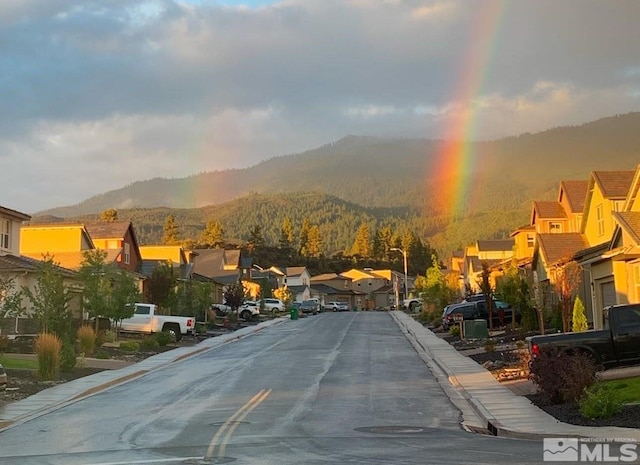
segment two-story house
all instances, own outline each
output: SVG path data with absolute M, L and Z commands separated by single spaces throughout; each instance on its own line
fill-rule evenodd
M 311 276 L 307 268 L 303 266 L 296 267 L 287 267 L 283 270 L 285 275 L 284 278 L 284 283 L 292 293 L 296 302 L 301 302 L 310 298 L 311 298 Z
M 360 309 L 366 308 L 366 293 L 358 291 L 353 289 L 353 281 L 350 277 L 335 273 L 326 273 L 311 277 L 311 298 L 317 298 L 323 303 L 331 301 L 337 301 L 348 302 L 351 308 L 354 306 Z

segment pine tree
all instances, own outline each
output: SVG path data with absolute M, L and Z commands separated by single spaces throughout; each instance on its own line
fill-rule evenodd
M 369 225 L 366 223 L 362 223 L 358 229 L 354 242 L 352 249 L 352 255 L 357 255 L 363 258 L 369 258 L 371 255 L 371 245 Z
M 294 234 L 293 226 L 290 219 L 287 215 L 283 221 L 281 228 L 281 232 L 280 236 L 279 245 L 281 249 L 289 249 L 293 247 L 294 239 L 295 239 Z
M 299 239 L 299 251 L 300 255 L 305 257 L 309 256 L 308 249 L 309 233 L 311 226 L 309 220 L 304 217 L 301 229 Z
M 170 245 L 176 245 L 179 241 L 179 230 L 178 225 L 175 218 L 171 213 L 166 218 L 164 223 L 163 230 L 163 236 L 162 240 L 163 244 Z
M 248 250 L 251 252 L 255 251 L 256 249 L 260 249 L 265 247 L 265 240 L 263 236 L 262 229 L 260 225 L 255 225 L 250 232 L 248 241 L 247 246 Z
M 214 219 L 210 219 L 207 224 L 204 230 L 200 236 L 200 243 L 207 246 L 211 248 L 221 248 L 224 244 L 224 230 L 220 222 Z
M 576 297 L 574 304 L 573 310 L 572 321 L 572 332 L 585 332 L 588 328 L 588 324 L 587 319 L 585 313 L 585 309 L 584 305 L 581 300 L 580 297 Z
M 308 235 L 307 252 L 307 257 L 318 258 L 322 255 L 323 250 L 323 246 L 322 237 L 318 225 L 314 225 L 310 227 Z

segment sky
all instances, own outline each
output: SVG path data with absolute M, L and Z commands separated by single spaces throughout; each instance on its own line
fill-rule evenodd
M 352 134 L 396 137 L 489 139 L 552 128 L 640 110 L 640 2 L 635 0 L 285 0 L 281 1 L 145 0 L 0 0 L 0 205 L 28 213 L 79 202 L 87 198 L 137 181 L 159 177 L 184 177 L 202 172 L 250 166 L 269 158 L 308 150 Z

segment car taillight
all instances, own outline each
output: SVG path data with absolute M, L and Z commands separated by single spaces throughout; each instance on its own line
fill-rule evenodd
M 187 322 L 187 326 L 190 327 L 194 326 L 194 320 L 192 319 L 188 319 Z
M 536 357 L 540 355 L 540 348 L 538 344 L 534 343 L 532 343 L 531 346 L 531 352 L 532 356 Z

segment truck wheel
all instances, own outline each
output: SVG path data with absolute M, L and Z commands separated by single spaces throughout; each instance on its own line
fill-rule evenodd
M 172 325 L 165 325 L 163 328 L 163 332 L 166 332 L 170 334 L 176 342 L 180 341 L 182 337 L 182 335 L 179 329 Z
M 244 310 L 240 315 L 242 319 L 246 321 L 250 321 L 252 318 L 252 312 L 249 310 Z

